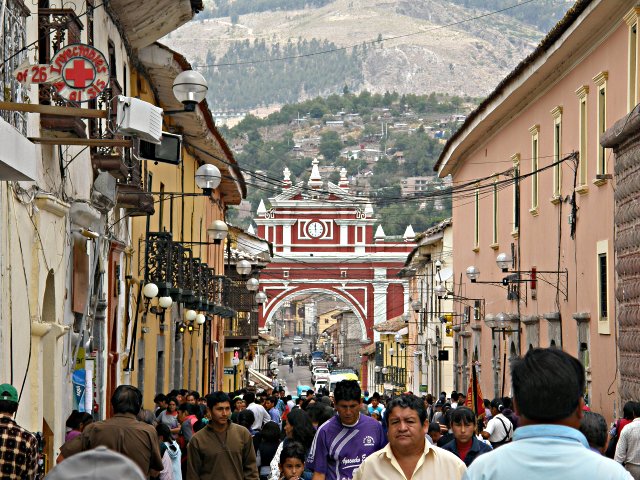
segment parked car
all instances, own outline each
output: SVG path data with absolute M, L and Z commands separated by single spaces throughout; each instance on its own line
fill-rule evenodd
M 300 385 L 298 386 L 297 387 L 297 393 L 298 397 L 300 397 L 304 394 L 305 398 L 306 396 L 306 392 L 309 390 L 313 390 L 310 386 L 306 385 Z
M 294 344 L 304 343 L 303 342 L 303 338 L 299 336 L 294 336 L 293 340 Z

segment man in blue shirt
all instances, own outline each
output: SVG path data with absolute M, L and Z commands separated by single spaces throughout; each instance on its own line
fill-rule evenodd
M 585 375 L 583 366 L 577 359 L 556 348 L 543 349 L 537 348 L 531 350 L 523 357 L 512 362 L 511 373 L 515 407 L 520 417 L 520 427 L 514 433 L 513 441 L 491 452 L 479 456 L 469 468 L 463 479 L 468 480 L 499 480 L 526 479 L 563 480 L 570 478 L 585 480 L 632 480 L 631 475 L 619 464 L 590 450 L 585 436 L 579 431 L 584 405 L 583 394 L 585 386 Z

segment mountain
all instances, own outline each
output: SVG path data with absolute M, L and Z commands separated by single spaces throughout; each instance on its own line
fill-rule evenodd
M 433 92 L 476 97 L 485 96 L 528 53 L 571 4 L 565 0 L 394 0 L 219 0 L 206 3 L 206 9 L 195 19 L 163 39 L 164 43 L 183 53 L 210 82 L 209 102 L 214 112 L 248 110 L 342 92 L 345 85 L 352 91 L 368 90 L 373 93 L 391 92 L 425 94 Z M 498 14 L 489 14 L 497 10 L 504 10 Z

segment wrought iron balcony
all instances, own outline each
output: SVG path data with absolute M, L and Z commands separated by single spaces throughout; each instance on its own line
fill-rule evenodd
M 72 8 L 38 8 L 38 64 L 48 64 L 57 52 L 66 45 L 81 42 L 81 31 L 84 26 Z M 41 114 L 40 119 L 42 128 L 46 130 L 53 130 L 57 132 L 62 132 L 67 135 L 86 139 L 86 124 L 80 117 L 64 117 Z M 43 84 L 39 86 L 39 103 L 45 105 L 55 105 L 73 107 L 77 107 L 78 105 L 63 99 L 58 95 L 52 85 Z
M 232 318 L 226 319 L 224 332 L 225 340 L 258 340 L 258 317 L 256 312 L 240 312 Z
M 5 7 L 3 23 L 3 34 L 0 38 L 0 50 L 4 67 L 1 74 L 3 87 L 2 92 L 2 100 L 7 102 L 24 103 L 28 101 L 28 97 L 26 89 L 14 79 L 14 72 L 27 56 L 26 45 L 26 18 L 30 15 L 30 11 L 21 0 L 9 0 Z M 21 134 L 26 136 L 27 132 L 26 114 L 21 112 L 1 111 L 0 114 L 4 120 L 17 129 Z

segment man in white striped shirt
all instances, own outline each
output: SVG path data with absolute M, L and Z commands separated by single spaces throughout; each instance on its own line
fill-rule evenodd
M 620 435 L 617 445 L 614 459 L 618 462 L 624 465 L 626 469 L 630 472 L 635 480 L 640 480 L 640 403 L 634 402 L 633 410 L 634 420 L 625 426 Z

